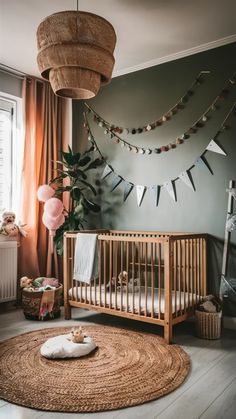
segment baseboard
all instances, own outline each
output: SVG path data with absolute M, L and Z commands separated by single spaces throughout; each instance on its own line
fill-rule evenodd
M 229 317 L 224 316 L 223 319 L 223 327 L 227 329 L 229 329 L 236 330 L 236 317 Z

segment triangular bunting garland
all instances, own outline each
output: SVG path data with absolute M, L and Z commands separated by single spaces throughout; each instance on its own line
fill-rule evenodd
M 202 156 L 200 156 L 195 162 L 195 166 L 201 169 L 202 169 L 209 171 L 212 175 L 213 173 L 208 163 L 204 157 Z
M 194 191 L 195 191 L 195 186 L 192 179 L 191 174 L 187 171 L 182 172 L 179 176 L 179 179 L 183 182 Z
M 136 185 L 137 200 L 138 206 L 141 206 L 146 190 L 146 186 L 138 185 Z
M 165 182 L 164 181 L 163 186 L 169 194 L 171 198 L 175 201 L 177 201 L 176 193 L 174 184 L 172 180 L 170 181 Z
M 158 185 L 154 185 L 149 188 L 153 199 L 156 207 L 157 206 L 158 206 L 160 194 L 160 186 Z
M 106 165 L 102 174 L 101 179 L 104 179 L 108 176 L 113 172 L 113 169 L 110 167 L 112 166 Z
M 213 140 L 212 139 L 206 148 L 206 150 L 214 152 L 225 156 L 227 155 L 221 147 Z
M 133 184 L 129 182 L 125 181 L 124 184 L 125 182 L 124 192 L 124 196 L 123 198 L 124 202 L 125 202 L 130 194 L 134 187 L 134 184 Z
M 111 192 L 113 192 L 119 185 L 122 181 L 124 179 L 120 178 L 122 177 L 116 174 L 114 174 L 113 180 L 111 186 Z

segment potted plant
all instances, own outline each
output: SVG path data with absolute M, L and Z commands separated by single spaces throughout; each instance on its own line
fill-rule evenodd
M 62 152 L 62 160 L 57 162 L 61 167 L 56 171 L 60 174 L 58 176 L 51 180 L 50 185 L 56 185 L 56 191 L 55 196 L 60 196 L 64 193 L 69 193 L 70 197 L 70 207 L 65 217 L 65 221 L 58 229 L 55 234 L 54 241 L 58 255 L 62 255 L 63 251 L 63 236 L 65 231 L 76 231 L 84 228 L 84 222 L 87 222 L 86 217 L 91 211 L 96 213 L 100 211 L 100 206 L 96 203 L 90 197 L 91 194 L 96 195 L 96 190 L 90 182 L 88 174 L 90 170 L 95 169 L 102 165 L 104 162 L 101 158 L 92 159 L 90 153 L 95 149 L 92 147 L 83 153 L 78 152 L 74 153 L 69 145 L 68 152 Z

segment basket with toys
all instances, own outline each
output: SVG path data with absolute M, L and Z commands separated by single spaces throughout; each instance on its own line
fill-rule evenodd
M 22 290 L 22 305 L 24 314 L 26 319 L 35 320 L 49 320 L 60 316 L 60 309 L 62 294 L 62 286 L 56 278 L 52 278 L 40 277 L 33 280 L 27 277 L 22 277 L 20 281 L 20 286 Z

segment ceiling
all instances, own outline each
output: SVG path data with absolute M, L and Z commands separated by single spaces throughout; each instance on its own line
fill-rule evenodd
M 236 0 L 167 0 L 79 0 L 79 9 L 101 15 L 112 23 L 117 35 L 117 44 L 115 52 L 116 62 L 114 72 L 114 76 L 131 72 L 164 62 L 169 61 L 212 48 L 236 41 Z M 0 62 L 31 75 L 39 75 L 36 60 L 37 53 L 36 42 L 36 30 L 41 20 L 47 16 L 58 11 L 76 9 L 76 0 L 0 0 Z

